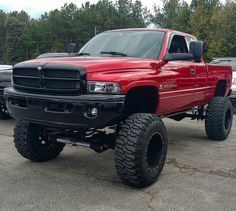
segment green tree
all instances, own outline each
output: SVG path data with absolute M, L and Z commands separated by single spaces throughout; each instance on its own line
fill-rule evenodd
M 5 39 L 6 27 L 5 29 L 6 19 L 7 17 L 5 13 L 1 10 L 0 11 L 0 63 L 5 63 Z
M 206 60 L 211 60 L 213 56 L 211 52 L 214 48 L 214 52 L 219 50 L 221 45 L 219 40 L 215 42 L 216 38 L 217 37 L 212 37 L 211 33 L 215 30 L 215 25 L 210 23 L 215 12 L 223 8 L 221 4 L 220 4 L 218 0 L 193 0 L 191 4 L 192 13 L 190 16 L 189 26 L 190 28 L 190 32 L 196 36 L 200 40 L 204 41 L 205 43 L 205 47 L 206 51 L 205 56 Z
M 227 2 L 224 6 L 219 9 L 215 10 L 212 15 L 210 22 L 211 27 L 214 27 L 214 30 L 210 30 L 209 32 L 208 45 L 208 49 L 207 54 L 208 58 L 218 57 L 235 56 L 236 56 L 236 41 L 235 37 L 236 31 L 236 3 L 231 2 Z
M 24 59 L 25 57 L 25 53 L 26 49 L 24 47 L 22 37 L 21 38 L 22 34 L 24 28 L 29 20 L 29 16 L 23 11 L 19 12 L 13 12 L 8 15 L 7 16 L 6 22 L 5 24 L 6 28 L 5 37 L 5 56 L 7 60 L 6 62 L 10 62 L 13 63 L 16 61 L 20 61 Z
M 188 25 L 191 13 L 191 11 L 190 7 L 187 2 L 178 0 L 163 0 L 163 6 L 161 9 L 160 6 L 154 5 L 154 14 L 152 17 L 152 22 L 160 26 L 161 27 L 174 29 L 182 31 L 189 32 L 189 27 Z
M 185 0 L 163 0 L 163 7 L 154 6 L 154 12 L 152 15 L 142 4 L 140 0 L 116 0 L 115 2 L 111 0 L 99 0 L 96 4 L 92 4 L 88 1 L 79 8 L 74 4 L 66 4 L 60 9 L 56 9 L 44 14 L 38 19 L 31 19 L 25 11 L 6 13 L 0 10 L 0 63 L 15 63 L 26 59 L 33 58 L 42 53 L 49 52 L 66 52 L 67 46 L 70 42 L 76 42 L 81 48 L 95 33 L 99 33 L 105 30 L 120 28 L 137 27 L 146 27 L 150 21 L 162 27 L 170 28 L 190 33 L 195 35 L 201 40 L 205 41 L 207 48 L 206 57 L 209 61 L 212 57 L 219 56 L 236 56 L 236 41 L 235 37 L 236 31 L 236 2 L 233 0 L 228 0 L 223 4 L 218 0 L 192 0 L 191 4 L 186 3 Z
M 174 28 L 174 25 L 176 25 L 176 17 L 178 16 L 181 5 L 180 0 L 162 0 L 163 4 L 163 6 L 161 9 L 160 6 L 154 5 L 154 14 L 152 20 L 155 24 L 157 24 L 162 27 L 169 28 Z

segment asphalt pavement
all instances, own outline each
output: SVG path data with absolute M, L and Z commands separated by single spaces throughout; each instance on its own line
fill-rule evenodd
M 177 122 L 166 119 L 164 121 L 167 128 L 169 141 L 168 146 L 168 155 L 165 167 L 158 181 L 153 185 L 145 189 L 133 189 L 122 184 L 117 175 L 114 166 L 114 151 L 108 151 L 101 154 L 96 153 L 87 149 L 77 148 L 67 146 L 59 157 L 55 160 L 44 163 L 34 163 L 27 160 L 20 156 L 16 151 L 13 142 L 12 132 L 14 125 L 14 120 L 0 120 L 0 211 L 17 210 L 17 211 L 38 210 L 89 210 L 103 210 L 107 211 L 118 210 L 125 210 L 129 211 L 134 210 L 187 210 L 185 211 L 194 210 L 198 211 L 203 210 L 225 211 L 229 210 L 236 211 L 236 121 L 234 121 L 230 137 L 225 141 L 221 142 L 213 141 L 206 138 L 204 127 L 204 122 L 187 120 Z

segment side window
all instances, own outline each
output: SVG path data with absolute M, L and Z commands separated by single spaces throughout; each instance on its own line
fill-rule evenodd
M 169 49 L 169 51 L 167 51 L 171 54 L 172 53 L 188 53 L 188 47 L 184 36 L 178 35 L 174 35 L 171 42 Z

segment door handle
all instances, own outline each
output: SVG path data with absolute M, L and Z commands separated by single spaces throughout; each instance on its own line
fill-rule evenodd
M 190 72 L 193 76 L 194 75 L 196 74 L 196 70 L 195 69 L 191 69 Z

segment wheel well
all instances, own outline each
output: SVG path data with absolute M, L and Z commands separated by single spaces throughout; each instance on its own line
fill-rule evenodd
M 155 113 L 157 105 L 157 99 L 158 97 L 157 92 L 157 87 L 153 86 L 142 86 L 140 87 L 136 87 L 129 90 L 126 96 L 125 105 L 125 113 L 131 114 L 136 113 Z
M 218 81 L 215 91 L 214 97 L 215 96 L 225 96 L 226 90 L 226 81 L 225 80 L 221 80 L 219 81 Z

